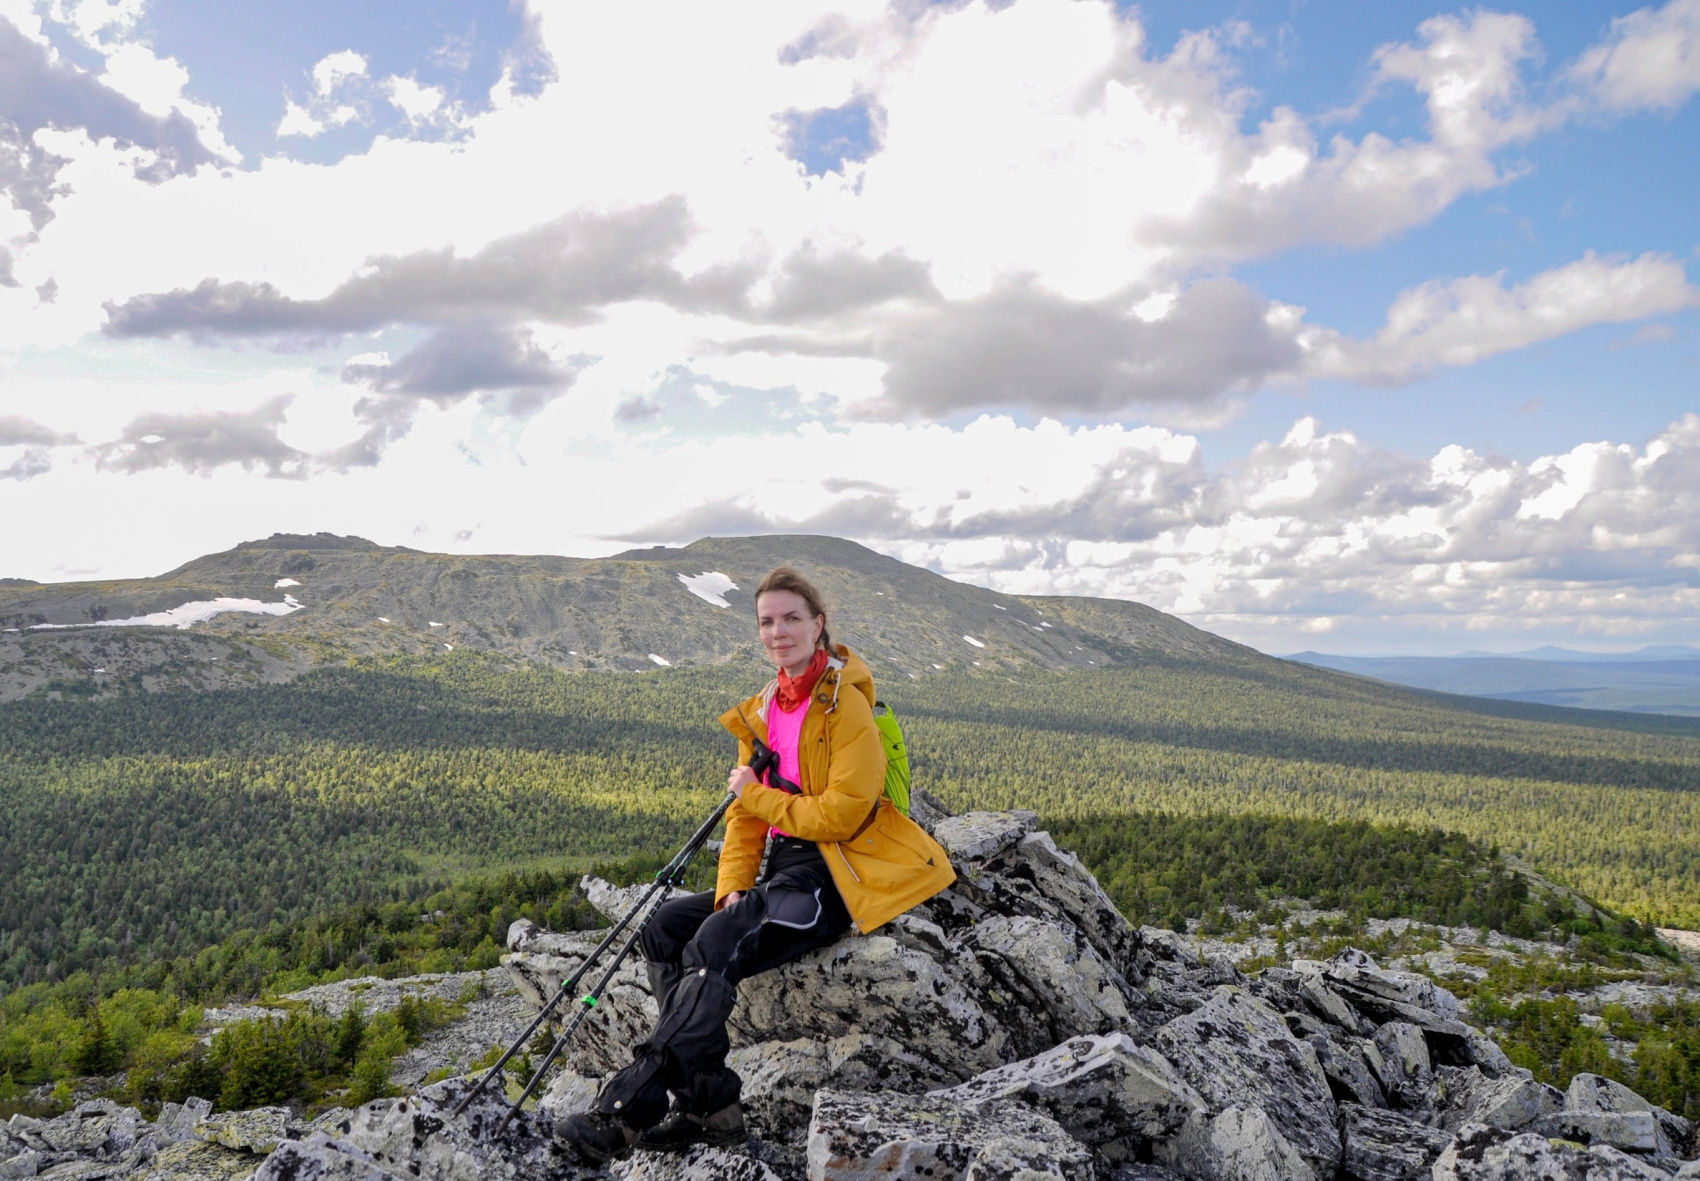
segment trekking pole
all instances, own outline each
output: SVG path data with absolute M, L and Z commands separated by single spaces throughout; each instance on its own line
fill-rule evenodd
M 685 869 L 706 842 L 735 798 L 729 794 L 666 866 L 658 872 L 643 896 L 628 910 L 546 1004 L 528 1027 L 455 1107 L 451 1114 L 457 1118 L 502 1070 L 553 1012 L 577 987 L 580 981 L 635 917 L 647 906 L 657 890 L 664 890 L 662 901 L 682 881 Z M 653 914 L 653 909 L 626 943 L 592 995 L 584 998 L 585 1012 L 590 1008 Z M 541 1068 L 533 1076 L 520 1100 L 513 1105 L 497 1131 L 503 1130 L 541 1078 Z M 582 1012 L 570 1029 L 558 1039 L 545 1063 L 545 1068 L 560 1052 L 567 1037 L 583 1017 Z

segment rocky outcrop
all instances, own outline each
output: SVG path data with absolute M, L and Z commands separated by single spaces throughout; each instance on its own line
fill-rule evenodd
M 624 1064 L 655 1018 L 647 977 L 637 962 L 622 964 L 566 1049 L 562 1068 L 540 1103 L 498 1132 L 507 1104 L 488 1092 L 454 1115 L 472 1080 L 456 1079 L 302 1128 L 281 1113 L 249 1118 L 245 1134 L 201 1118 L 194 1137 L 202 1152 L 246 1153 L 256 1180 L 616 1177 L 620 1181 L 732 1178 L 741 1181 L 855 1181 L 871 1177 L 1099 1181 L 1395 1181 L 1399 1179 L 1628 1178 L 1696 1176 L 1693 1127 L 1615 1083 L 1584 1074 L 1564 1093 L 1535 1082 L 1466 1021 L 1454 997 L 1422 976 L 1384 969 L 1357 950 L 1245 977 L 1231 967 L 1201 962 L 1171 933 L 1130 926 L 1081 864 L 1038 830 L 1030 812 L 941 818 L 934 827 L 961 874 L 953 889 L 868 937 L 854 937 L 742 984 L 731 1031 L 752 1136 L 747 1146 L 673 1155 L 638 1153 L 600 1173 L 567 1160 L 548 1133 L 556 1116 L 588 1105 L 602 1077 Z M 0 1177 L 46 1171 L 48 1150 L 159 1168 L 179 1140 L 107 1106 L 52 1131 L 17 1121 L 0 1144 Z M 555 996 L 602 937 L 598 933 L 554 934 L 520 922 L 511 930 L 507 972 L 534 1007 Z M 588 882 L 586 894 L 612 914 L 623 914 L 633 894 Z M 571 989 L 568 1017 L 603 971 L 599 967 Z

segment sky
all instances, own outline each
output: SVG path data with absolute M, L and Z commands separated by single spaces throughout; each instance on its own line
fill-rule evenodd
M 714 535 L 824 532 L 998 591 L 1131 598 L 1267 652 L 1414 653 L 1700 643 L 1700 112 L 1700 0 L 1456 8 L 1412 3 L 1041 0 L 690 3 L 469 0 L 0 0 L 0 575 L 47 581 L 140 577 L 272 532 L 332 532 L 440 552 L 596 555 Z

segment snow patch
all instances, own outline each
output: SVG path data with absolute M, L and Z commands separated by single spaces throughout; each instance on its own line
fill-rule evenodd
M 390 618 L 381 616 L 376 618 L 381 622 L 387 624 L 391 622 Z
M 115 620 L 101 620 L 86 624 L 35 624 L 29 630 L 54 630 L 83 627 L 154 626 L 173 627 L 182 630 L 224 613 L 239 612 L 282 616 L 300 609 L 304 606 L 286 594 L 281 603 L 266 603 L 256 599 L 223 597 L 212 600 L 193 601 L 169 610 Z
M 984 642 L 970 635 L 965 634 L 961 637 L 964 641 L 977 648 L 983 648 L 986 646 Z
M 445 642 L 444 645 L 445 650 L 450 651 L 454 651 L 454 644 Z
M 1007 611 L 1007 608 L 1001 605 L 993 604 L 996 609 L 1004 611 Z
M 298 580 L 291 578 L 286 577 L 277 579 L 274 585 L 274 589 L 280 588 L 293 587 L 302 585 Z
M 670 667 L 672 662 L 654 653 L 649 653 L 648 658 L 659 666 L 666 667 Z
M 428 621 L 431 628 L 437 628 L 445 625 L 441 623 L 436 621 Z
M 720 572 L 704 572 L 694 576 L 677 574 L 679 581 L 694 595 L 716 606 L 724 608 L 730 607 L 730 603 L 723 597 L 726 591 L 738 589 L 730 577 Z

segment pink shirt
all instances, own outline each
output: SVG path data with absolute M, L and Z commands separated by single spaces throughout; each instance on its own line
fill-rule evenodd
M 779 757 L 778 774 L 789 781 L 800 785 L 800 766 L 798 752 L 801 727 L 808 709 L 810 698 L 806 697 L 794 710 L 783 711 L 776 700 L 770 703 L 767 722 L 767 744 Z M 770 835 L 783 837 L 789 835 L 776 827 L 770 827 Z

